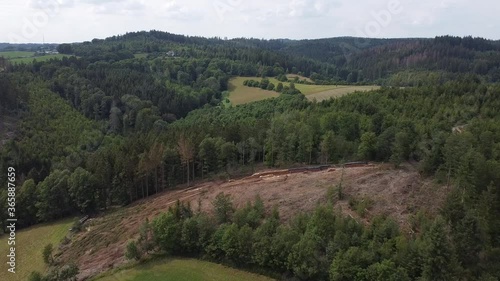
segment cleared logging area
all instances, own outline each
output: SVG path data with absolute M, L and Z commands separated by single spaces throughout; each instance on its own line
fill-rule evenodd
M 140 226 L 148 217 L 149 221 L 175 204 L 177 200 L 197 206 L 204 212 L 213 213 L 212 203 L 219 192 L 231 195 L 234 204 L 237 208 L 245 206 L 248 201 L 254 200 L 257 194 L 261 197 L 268 212 L 271 212 L 274 206 L 278 207 L 281 218 L 284 222 L 288 221 L 298 213 L 311 211 L 320 203 L 325 203 L 328 199 L 328 192 L 342 181 L 342 191 L 346 199 L 337 202 L 334 206 L 346 215 L 354 217 L 361 223 L 369 223 L 372 218 L 382 214 L 392 217 L 399 223 L 404 231 L 411 231 L 409 224 L 411 216 L 421 210 L 432 213 L 436 212 L 448 192 L 446 188 L 437 185 L 430 180 L 423 178 L 415 168 L 408 164 L 401 169 L 394 169 L 392 165 L 355 163 L 346 169 L 323 166 L 293 169 L 263 171 L 251 177 L 240 179 L 211 181 L 199 183 L 188 189 L 166 191 L 135 203 L 130 206 L 112 211 L 106 215 L 90 219 L 83 225 L 86 230 L 76 235 L 72 240 L 71 246 L 62 254 L 62 259 L 76 262 L 80 268 L 80 279 L 91 276 L 125 264 L 124 252 L 127 242 L 138 235 Z M 372 203 L 366 206 L 362 204 L 367 197 Z M 362 206 L 363 216 L 357 213 Z

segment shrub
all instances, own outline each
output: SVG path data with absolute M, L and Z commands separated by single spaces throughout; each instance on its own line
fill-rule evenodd
M 234 210 L 230 195 L 226 195 L 223 193 L 219 193 L 216 197 L 213 203 L 217 219 L 219 223 L 225 223 L 231 221 L 232 216 L 234 212 Z
M 50 243 L 45 246 L 42 252 L 43 259 L 46 264 L 50 265 L 52 264 L 54 260 L 53 259 L 53 245 Z
M 77 233 L 81 231 L 82 229 L 82 223 L 81 225 L 80 221 L 76 221 L 73 225 L 71 229 L 72 232 Z
M 38 272 L 35 271 L 31 273 L 28 278 L 28 281 L 42 281 L 42 275 Z
M 130 260 L 140 260 L 141 256 L 140 252 L 137 246 L 135 241 L 132 241 L 128 243 L 126 249 L 125 257 Z

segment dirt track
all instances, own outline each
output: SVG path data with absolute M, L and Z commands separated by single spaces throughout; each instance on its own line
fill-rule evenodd
M 139 227 L 147 218 L 151 220 L 160 213 L 165 211 L 178 200 L 189 202 L 195 211 L 199 205 L 203 211 L 212 212 L 212 201 L 218 193 L 223 192 L 232 196 L 234 205 L 239 208 L 259 195 L 262 199 L 268 212 L 277 205 L 282 219 L 286 221 L 299 212 L 311 211 L 320 203 L 326 202 L 326 194 L 329 187 L 337 185 L 340 181 L 342 169 L 325 171 L 290 174 L 281 174 L 277 176 L 253 177 L 227 182 L 218 181 L 199 184 L 185 190 L 168 191 L 137 202 L 126 208 L 115 211 L 105 216 L 89 220 L 86 224 L 88 229 L 74 237 L 73 242 L 64 252 L 62 258 L 67 261 L 76 261 L 80 268 L 79 279 L 91 276 L 124 263 L 124 250 L 127 242 L 137 236 Z M 355 218 L 363 223 L 369 223 L 370 218 L 378 214 L 386 214 L 397 220 L 404 230 L 408 230 L 408 218 L 422 207 L 430 212 L 435 212 L 445 197 L 446 190 L 433 184 L 428 180 L 422 179 L 417 171 L 409 165 L 400 170 L 393 169 L 388 165 L 377 165 L 373 166 L 350 168 L 345 170 L 343 188 L 346 198 L 371 198 L 374 204 L 363 219 L 350 208 L 347 199 L 336 204 L 335 208 L 341 209 L 343 213 Z

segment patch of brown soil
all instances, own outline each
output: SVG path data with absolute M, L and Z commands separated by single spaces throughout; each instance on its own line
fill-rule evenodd
M 74 237 L 62 256 L 64 261 L 75 261 L 80 269 L 80 280 L 125 263 L 124 254 L 125 246 L 129 240 L 137 237 L 139 228 L 147 217 L 150 221 L 159 214 L 166 211 L 178 200 L 189 203 L 194 210 L 200 209 L 206 212 L 212 212 L 212 203 L 217 194 L 221 192 L 231 195 L 235 206 L 240 208 L 259 194 L 269 213 L 274 206 L 278 207 L 282 220 L 286 221 L 298 213 L 311 211 L 319 204 L 327 201 L 326 195 L 328 188 L 338 184 L 342 176 L 342 169 L 324 171 L 273 175 L 267 172 L 265 177 L 252 177 L 226 182 L 221 181 L 205 182 L 184 190 L 167 191 L 137 202 L 126 208 L 118 209 L 100 217 L 89 220 L 85 225 L 89 229 Z M 423 179 L 415 169 L 408 165 L 399 170 L 392 169 L 389 165 L 374 165 L 370 166 L 344 169 L 343 192 L 347 198 L 334 206 L 345 214 L 354 218 L 361 223 L 368 224 L 371 218 L 378 214 L 389 215 L 399 222 L 403 228 L 408 225 L 409 216 L 422 208 L 434 213 L 445 197 L 446 190 L 433 184 L 430 180 Z M 363 219 L 351 209 L 346 200 L 351 197 L 358 198 L 370 198 L 375 202 Z
M 373 201 L 373 205 L 366 216 L 369 219 L 377 215 L 386 215 L 391 217 L 399 223 L 403 231 L 411 231 L 409 223 L 410 216 L 416 213 L 421 209 L 431 214 L 437 213 L 445 198 L 448 193 L 447 187 L 437 185 L 430 179 L 422 178 L 418 172 L 411 165 L 407 164 L 398 170 L 387 168 L 389 167 L 380 167 L 372 173 L 357 176 L 347 175 L 344 192 L 349 196 L 356 198 L 368 198 Z

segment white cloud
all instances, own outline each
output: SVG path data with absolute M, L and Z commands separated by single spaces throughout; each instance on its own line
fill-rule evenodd
M 116 15 L 123 15 L 136 16 L 142 14 L 146 6 L 143 1 L 133 0 L 107 0 L 103 1 L 91 0 L 83 0 L 82 2 L 90 6 L 91 13 L 101 14 Z
M 19 0 L 0 0 L 0 25 L 2 29 L 0 36 L 0 42 L 9 40 L 9 33 L 20 34 L 26 21 L 32 21 L 41 10 L 46 9 L 51 1 L 61 2 L 57 13 L 51 14 L 48 23 L 40 27 L 37 34 L 26 40 L 40 42 L 43 34 L 55 41 L 81 41 L 104 37 L 131 31 L 156 29 L 175 33 L 204 36 L 274 38 L 291 38 L 295 39 L 329 37 L 349 35 L 356 36 L 359 30 L 365 30 L 367 26 L 378 20 L 372 14 L 387 10 L 391 0 L 254 0 L 250 1 L 240 0 Z M 466 0 L 399 0 L 403 12 L 392 15 L 388 24 L 384 24 L 377 33 L 372 33 L 377 37 L 432 37 L 445 34 L 458 35 L 470 35 L 500 39 L 497 31 L 500 21 L 496 13 L 500 8 L 500 2 L 491 0 L 477 0 L 473 2 Z
M 175 0 L 169 0 L 158 9 L 156 11 L 160 17 L 164 17 L 168 19 L 187 21 L 199 21 L 203 15 L 196 9 L 187 5 L 183 0 L 183 4 L 181 4 Z
M 28 6 L 33 9 L 48 9 L 53 8 L 55 5 L 59 8 L 69 8 L 74 6 L 75 2 L 75 0 L 29 0 L 27 3 Z
M 339 4 L 333 1 L 321 0 L 292 0 L 289 5 L 289 11 L 288 15 L 292 17 L 320 17 L 329 15 L 334 6 Z

